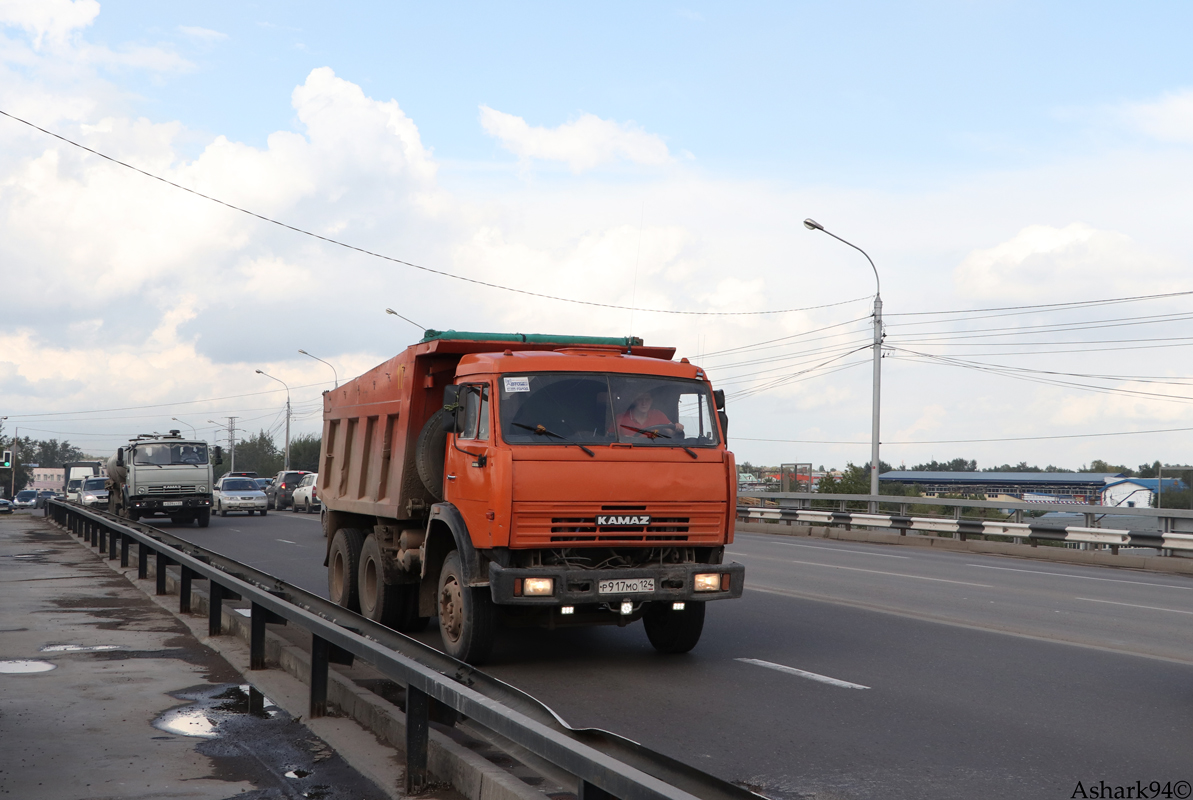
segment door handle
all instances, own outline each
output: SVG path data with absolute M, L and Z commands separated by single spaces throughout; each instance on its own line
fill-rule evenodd
M 445 477 L 449 480 L 454 480 L 458 477 L 457 476 L 453 474 L 449 474 Z

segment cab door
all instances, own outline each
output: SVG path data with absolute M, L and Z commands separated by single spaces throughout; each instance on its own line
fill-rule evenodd
M 474 544 L 479 547 L 490 547 L 492 540 L 491 528 L 494 515 L 494 506 L 492 498 L 491 421 L 490 387 L 482 382 L 461 385 L 459 399 L 460 411 L 456 435 L 449 434 L 448 450 L 445 465 L 445 499 L 454 504 L 463 516 Z

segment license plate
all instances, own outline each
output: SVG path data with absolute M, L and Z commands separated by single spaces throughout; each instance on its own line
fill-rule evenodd
M 178 507 L 183 505 L 183 501 L 164 501 L 162 506 L 169 507 Z
M 599 581 L 598 586 L 598 594 L 626 594 L 655 592 L 655 582 L 653 578 L 639 578 L 637 579 L 618 579 Z

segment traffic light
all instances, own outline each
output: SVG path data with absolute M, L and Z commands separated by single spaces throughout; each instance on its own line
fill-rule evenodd
M 3 453 L 2 462 L 3 462 L 1 466 L 4 468 L 11 468 L 12 464 L 12 450 L 4 450 Z

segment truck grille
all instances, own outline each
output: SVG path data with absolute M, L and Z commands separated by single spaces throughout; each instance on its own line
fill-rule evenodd
M 168 486 L 153 486 L 147 487 L 145 493 L 150 495 L 155 494 L 168 494 L 193 493 L 196 489 L 195 485 L 172 485 Z
M 634 544 L 674 543 L 715 544 L 723 540 L 725 521 L 725 506 L 721 503 L 663 503 L 643 505 L 612 505 L 515 502 L 510 546 L 540 546 L 566 543 L 574 546 L 588 544 L 606 546 L 617 543 Z M 649 523 L 644 525 L 597 525 L 597 516 L 607 516 L 611 513 L 618 516 L 650 516 Z

